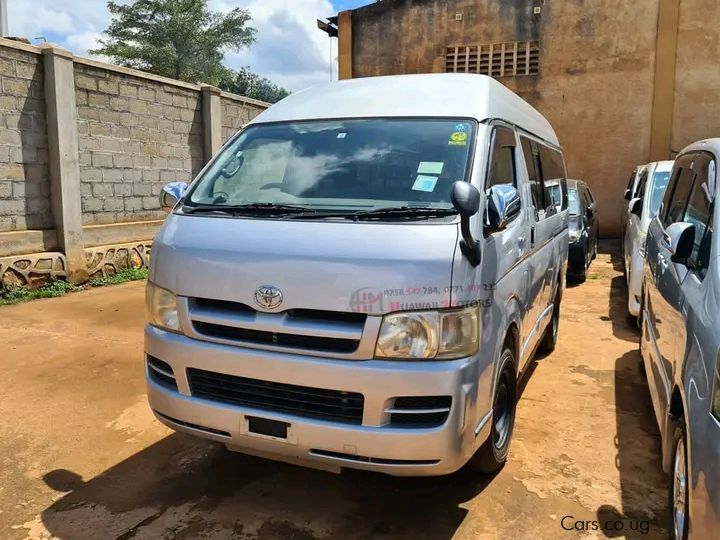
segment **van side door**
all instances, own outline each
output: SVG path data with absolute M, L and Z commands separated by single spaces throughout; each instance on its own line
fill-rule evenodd
M 659 425 L 664 426 L 664 413 L 667 409 L 672 389 L 673 367 L 675 360 L 675 351 L 682 298 L 681 284 L 685 273 L 684 266 L 671 262 L 671 254 L 664 240 L 665 229 L 671 224 L 683 220 L 695 177 L 692 155 L 685 155 L 678 159 L 659 214 L 651 223 L 649 228 L 646 252 L 646 261 L 650 276 L 646 281 L 647 293 L 647 324 L 655 343 L 647 344 L 649 354 L 652 359 L 651 370 L 647 373 L 649 385 L 655 390 L 651 392 Z
M 529 289 L 528 294 L 528 303 L 523 332 L 525 339 L 521 356 L 524 362 L 534 350 L 536 344 L 542 336 L 542 329 L 537 326 L 548 304 L 548 293 L 547 289 L 548 273 L 552 271 L 552 248 L 551 244 L 557 224 L 549 218 L 555 215 L 557 211 L 550 195 L 543 182 L 539 146 L 537 142 L 522 135 L 520 136 L 524 159 L 528 169 L 528 178 L 532 204 L 530 220 L 532 224 L 530 228 L 530 254 L 528 268 Z

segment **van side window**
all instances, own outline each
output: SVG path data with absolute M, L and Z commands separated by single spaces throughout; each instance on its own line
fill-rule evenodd
M 546 206 L 544 195 L 544 191 L 539 173 L 537 156 L 533 151 L 531 140 L 521 136 L 521 142 L 524 158 L 528 171 L 529 182 L 533 204 L 537 212 L 543 210 Z
M 712 240 L 712 233 L 713 225 L 712 220 L 713 208 L 712 193 L 708 184 L 708 168 L 703 159 L 703 166 L 699 167 L 683 218 L 684 222 L 689 223 L 695 226 L 695 240 L 692 253 L 688 261 L 690 267 L 703 279 L 709 265 Z
M 495 127 L 493 135 L 493 145 L 489 172 L 486 182 L 486 190 L 496 185 L 508 185 L 517 187 L 515 157 L 515 134 L 512 130 L 502 127 Z
M 680 167 L 676 172 L 676 178 L 671 195 L 666 199 L 665 212 L 665 216 L 663 222 L 664 227 L 666 228 L 673 223 L 680 221 L 683 217 L 692 186 L 695 173 L 688 167 Z
M 562 192 L 562 185 L 566 178 L 565 166 L 562 154 L 558 151 L 538 143 L 542 178 L 543 183 L 546 194 L 546 212 L 550 215 L 555 214 L 557 210 L 556 202 L 558 197 Z M 557 196 L 553 196 L 554 192 Z

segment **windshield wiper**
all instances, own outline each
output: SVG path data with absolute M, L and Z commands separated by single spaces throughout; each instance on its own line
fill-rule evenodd
M 453 215 L 457 214 L 457 210 L 453 208 L 443 208 L 421 207 L 402 206 L 400 207 L 390 207 L 380 208 L 351 212 L 329 212 L 315 211 L 311 214 L 298 213 L 292 216 L 293 219 L 313 219 L 336 218 L 350 219 L 355 221 L 360 220 L 380 219 L 385 217 L 400 218 L 435 217 L 440 217 Z
M 376 219 L 386 217 L 410 218 L 417 217 L 439 217 L 455 215 L 459 212 L 454 208 L 441 208 L 423 207 L 402 206 L 398 207 L 392 207 L 378 208 L 351 213 L 348 217 L 355 220 Z
M 231 215 L 254 214 L 264 214 L 271 215 L 276 214 L 299 213 L 308 213 L 312 214 L 316 211 L 307 207 L 292 205 L 269 203 L 251 203 L 253 204 L 235 205 L 211 205 L 183 206 L 183 211 L 190 214 L 201 212 L 217 212 L 226 213 Z

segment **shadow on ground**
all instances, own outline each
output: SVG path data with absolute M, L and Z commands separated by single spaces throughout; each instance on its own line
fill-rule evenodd
M 443 539 L 451 538 L 468 513 L 460 504 L 475 497 L 493 479 L 464 472 L 441 478 L 398 478 L 358 471 L 346 471 L 339 475 L 283 464 L 230 452 L 221 445 L 178 434 L 172 434 L 87 482 L 71 471 L 55 470 L 45 475 L 44 480 L 52 489 L 68 493 L 41 514 L 43 524 L 51 534 L 65 540 L 99 538 L 127 539 L 153 537 L 153 524 L 164 538 L 190 538 L 210 533 L 210 537 L 311 540 L 320 537 L 345 538 L 409 537 Z

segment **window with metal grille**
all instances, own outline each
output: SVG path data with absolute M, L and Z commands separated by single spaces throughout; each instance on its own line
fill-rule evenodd
M 509 77 L 529 75 L 536 75 L 539 70 L 539 41 L 528 41 L 526 42 L 510 42 L 486 45 L 448 47 L 446 55 L 446 72 L 455 73 L 475 73 L 487 75 L 494 77 Z

